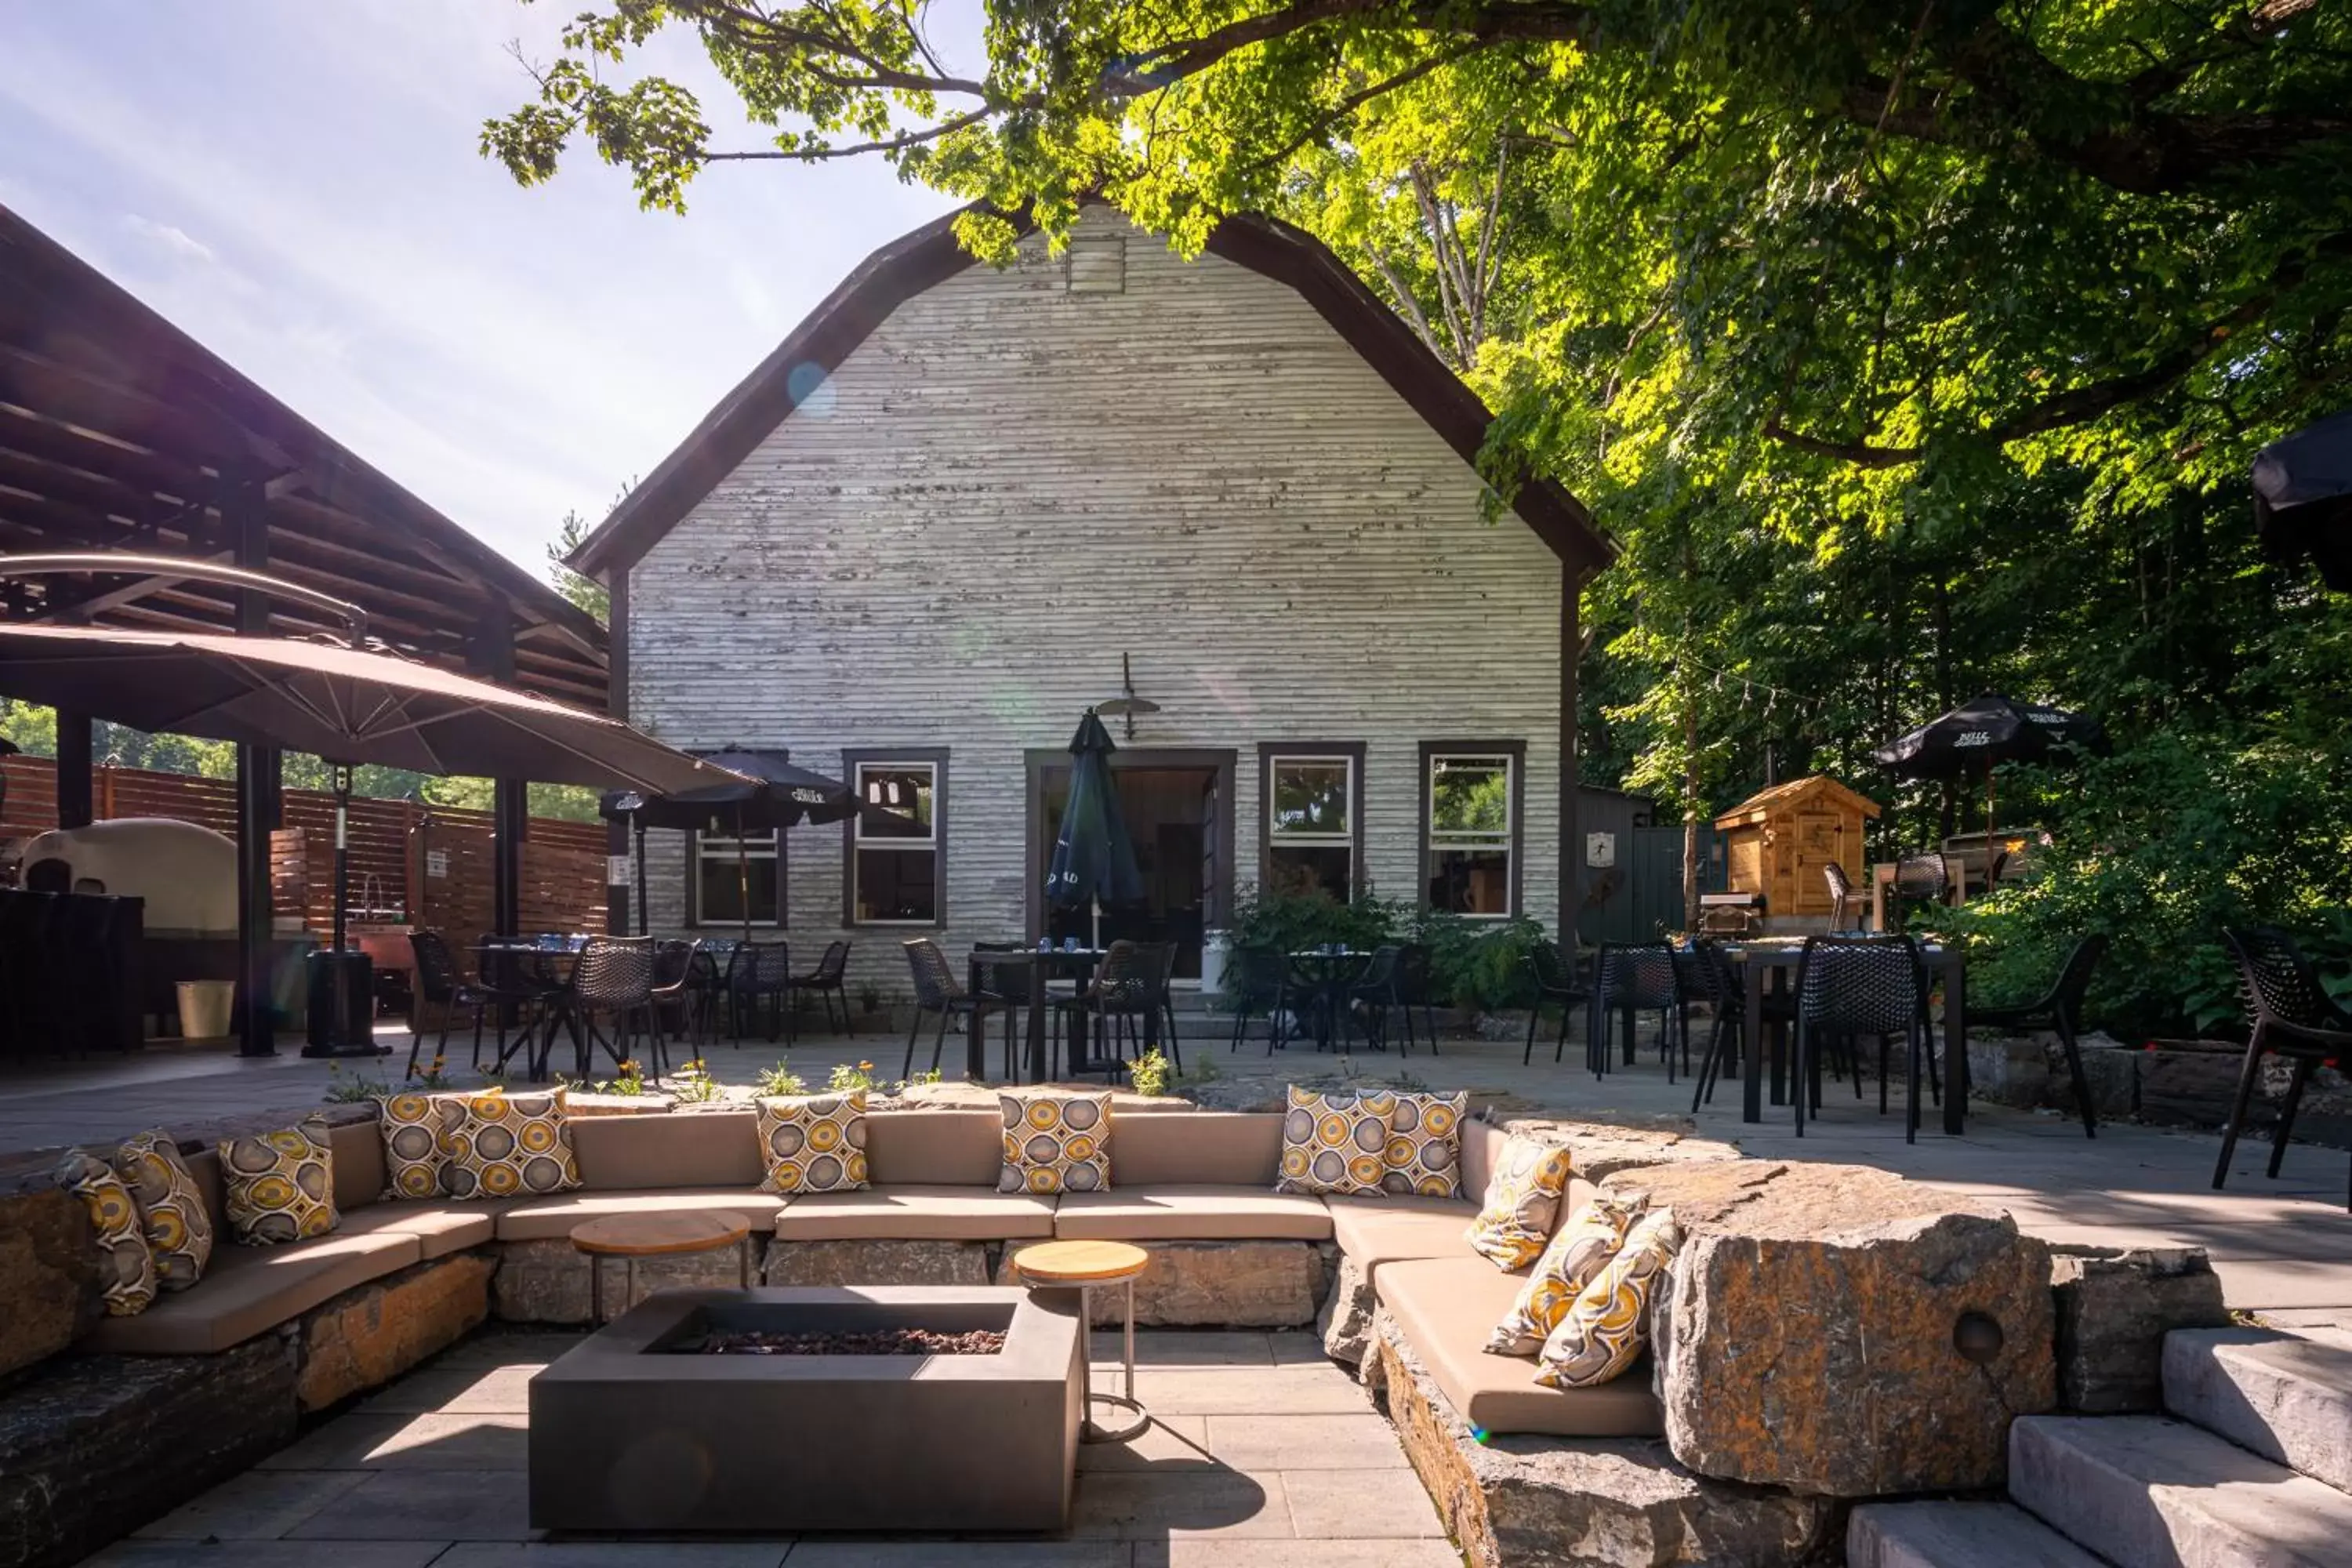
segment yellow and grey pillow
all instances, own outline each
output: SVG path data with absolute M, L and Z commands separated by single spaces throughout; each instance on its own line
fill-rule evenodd
M 135 1316 L 152 1303 L 157 1294 L 157 1277 L 153 1256 L 130 1188 L 107 1163 L 81 1150 L 74 1150 L 63 1160 L 58 1172 L 58 1185 L 80 1197 L 96 1230 L 104 1308 L 109 1316 Z
M 1308 1194 L 1382 1196 L 1391 1119 L 1397 1110 L 1397 1095 L 1389 1091 L 1318 1093 L 1289 1086 L 1276 1191 Z
M 765 1173 L 761 1190 L 772 1194 L 810 1194 L 863 1189 L 868 1185 L 866 1158 L 866 1093 L 861 1089 L 846 1094 L 761 1098 L 757 1102 L 757 1125 Z
M 1110 1184 L 1111 1095 L 1100 1094 L 999 1096 L 1003 1122 L 1003 1162 L 998 1183 L 999 1192 L 1039 1194 L 1109 1190 Z
M 1682 1242 L 1684 1235 L 1670 1208 L 1646 1213 L 1631 1229 L 1618 1253 L 1579 1296 L 1544 1342 L 1535 1382 L 1555 1388 L 1587 1388 L 1604 1384 L 1622 1374 L 1639 1358 L 1647 1342 L 1650 1314 L 1656 1291 Z
M 463 1121 L 466 1094 L 400 1092 L 377 1099 L 387 1174 L 383 1201 L 435 1199 L 445 1194 L 450 1136 Z
M 1572 1168 L 1570 1153 L 1565 1145 L 1524 1134 L 1509 1136 L 1497 1160 L 1479 1212 L 1465 1234 L 1471 1247 L 1507 1271 L 1524 1268 L 1540 1257 L 1549 1238 Z
M 1446 1198 L 1460 1197 L 1461 1125 L 1466 1111 L 1467 1093 L 1399 1092 L 1389 1123 L 1381 1186 L 1386 1194 Z
M 218 1148 L 225 1185 L 225 1205 L 234 1240 L 247 1247 L 278 1245 L 323 1236 L 334 1230 L 339 1219 L 333 1194 L 331 1147 L 325 1121 L 313 1117 L 295 1128 L 221 1141 Z
M 212 1255 L 215 1229 L 202 1193 L 175 1142 L 160 1129 L 136 1135 L 120 1146 L 112 1158 L 113 1169 L 132 1196 L 153 1259 L 157 1284 L 163 1292 L 177 1292 L 198 1283 Z
M 449 1195 L 460 1199 L 541 1195 L 578 1188 L 580 1180 L 567 1121 L 563 1090 L 523 1094 L 483 1093 L 464 1099 L 456 1125 L 445 1134 L 444 1184 Z
M 1491 1334 L 1484 1349 L 1490 1353 L 1533 1357 L 1583 1290 L 1614 1258 L 1645 1205 L 1640 1198 L 1623 1199 L 1603 1194 L 1584 1205 L 1553 1236 L 1520 1290 L 1511 1309 Z

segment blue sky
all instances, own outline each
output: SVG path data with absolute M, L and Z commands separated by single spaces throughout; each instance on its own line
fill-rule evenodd
M 649 470 L 706 411 L 869 250 L 951 205 L 877 163 L 720 165 L 697 182 L 686 217 L 640 212 L 624 177 L 582 153 L 550 185 L 527 191 L 475 152 L 479 122 L 522 102 L 530 87 L 507 45 L 545 59 L 577 0 L 523 5 L 513 0 L 0 0 L 0 198 L 355 451 L 508 554 L 537 570 L 560 518 L 572 508 L 599 519 L 624 484 Z M 732 102 L 685 34 L 656 40 L 662 68 L 698 85 L 721 146 L 753 144 Z

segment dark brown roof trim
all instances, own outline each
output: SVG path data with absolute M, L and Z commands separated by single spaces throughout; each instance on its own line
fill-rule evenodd
M 749 456 L 796 405 L 790 382 L 796 367 L 814 364 L 828 375 L 900 304 L 974 264 L 952 233 L 958 214 L 949 214 L 885 246 L 868 257 L 629 494 L 569 558 L 575 570 L 598 576 L 627 569 Z M 1223 220 L 1208 243 L 1210 252 L 1291 288 L 1305 299 L 1463 458 L 1475 466 L 1493 417 L 1478 397 L 1327 247 L 1302 229 L 1250 215 Z M 1513 497 L 1512 508 L 1580 579 L 1610 563 L 1617 551 L 1580 503 L 1549 480 L 1530 480 Z

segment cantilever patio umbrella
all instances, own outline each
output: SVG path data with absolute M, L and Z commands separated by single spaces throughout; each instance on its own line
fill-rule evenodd
M 645 931 L 646 894 L 644 837 L 647 827 L 708 831 L 722 821 L 731 824 L 738 848 L 740 908 L 742 911 L 744 940 L 749 941 L 748 855 L 743 845 L 746 832 L 786 829 L 805 821 L 822 824 L 844 820 L 860 808 L 854 793 L 843 784 L 792 763 L 783 753 L 730 749 L 706 755 L 703 760 L 739 777 L 667 795 L 634 790 L 605 795 L 600 809 L 607 819 L 630 821 L 635 837 L 640 932 Z
M 2308 552 L 2326 585 L 2339 591 L 2352 591 L 2352 408 L 2320 420 L 2263 448 L 2256 455 L 2252 470 L 2258 533 L 2273 557 L 2290 562 Z
M 742 783 L 730 770 L 682 753 L 615 720 L 449 672 L 392 653 L 331 641 L 0 623 L 0 695 L 81 711 L 133 728 L 315 753 L 333 764 L 337 804 L 333 951 L 342 952 L 347 930 L 347 807 L 353 765 L 373 763 L 423 772 L 637 788 L 667 794 Z M 373 1043 L 343 1039 L 344 1009 L 339 1005 L 328 1054 L 373 1054 Z M 340 1004 L 343 970 L 335 968 Z
M 2104 728 L 2097 721 L 2043 704 L 2018 703 L 2003 696 L 1982 695 L 1873 752 L 1874 760 L 1899 777 L 1950 779 L 1964 777 L 1982 768 L 1987 798 L 1986 830 L 1989 843 L 1994 824 L 1993 767 L 2006 762 L 2063 762 L 2077 752 L 2103 752 L 2108 748 Z
M 1111 775 L 1109 758 L 1116 748 L 1094 708 L 1087 709 L 1068 747 L 1073 758 L 1070 795 L 1064 811 L 1045 886 L 1048 903 L 1060 909 L 1092 908 L 1092 944 L 1099 949 L 1101 905 L 1133 903 L 1144 897 L 1143 883 Z

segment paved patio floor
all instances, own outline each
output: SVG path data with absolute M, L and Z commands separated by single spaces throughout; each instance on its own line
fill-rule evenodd
M 2226 1191 L 2209 1187 L 2219 1140 L 2210 1134 L 2123 1124 L 2104 1125 L 2095 1142 L 2065 1118 L 1978 1105 L 1961 1138 L 1942 1134 L 1932 1112 L 1916 1145 L 1904 1142 L 1898 1079 L 1895 1111 L 1880 1116 L 1874 1095 L 1857 1102 L 1851 1086 L 1831 1086 L 1823 1116 L 1795 1139 L 1787 1107 L 1769 1108 L 1762 1123 L 1740 1122 L 1738 1085 L 1728 1082 L 1695 1120 L 1699 1134 L 1735 1142 L 1754 1155 L 1867 1164 L 1979 1196 L 2011 1211 L 2024 1227 L 2054 1242 L 2207 1247 L 2235 1308 L 2338 1310 L 2352 1328 L 2352 1215 L 2346 1211 L 2347 1152 L 2302 1143 L 2290 1149 L 2281 1181 L 2265 1178 L 2266 1142 L 2242 1141 Z M 130 1058 L 0 1075 L 0 1152 L 112 1139 L 159 1122 L 181 1127 L 266 1110 L 293 1111 L 316 1103 L 334 1079 L 324 1063 L 300 1058 L 290 1043 L 275 1058 L 242 1061 L 224 1047 L 157 1047 Z M 1575 1039 L 1558 1066 L 1543 1044 L 1524 1066 L 1520 1042 L 1448 1038 L 1440 1053 L 1319 1055 L 1299 1044 L 1268 1055 L 1262 1037 L 1234 1054 L 1223 1041 L 1186 1040 L 1184 1059 L 1196 1072 L 1206 1059 L 1221 1077 L 1297 1078 L 1349 1068 L 1373 1079 L 1406 1072 L 1433 1089 L 1467 1089 L 1524 1108 L 1601 1120 L 1691 1116 L 1689 1080 L 1669 1084 L 1654 1046 L 1643 1046 L 1639 1064 L 1595 1080 Z M 789 1050 L 761 1041 L 711 1044 L 704 1054 L 719 1080 L 741 1085 L 782 1057 L 814 1086 L 837 1063 L 872 1060 L 880 1075 L 895 1079 L 904 1067 L 905 1035 L 804 1037 Z M 396 1080 L 405 1059 L 407 1035 L 387 1029 L 380 1037 L 399 1052 L 361 1070 Z M 963 1063 L 961 1038 L 950 1033 L 942 1063 L 951 1077 Z M 991 1037 L 989 1067 L 1002 1067 L 1002 1038 Z M 919 1070 L 930 1062 L 928 1030 L 914 1060 Z
M 826 1538 L 641 1542 L 541 1538 L 528 1527 L 525 1486 L 527 1381 L 578 1336 L 490 1331 L 459 1345 L 245 1473 L 88 1561 L 94 1568 L 1450 1568 L 1460 1562 L 1386 1422 L 1308 1333 L 1139 1331 L 1138 1392 L 1156 1421 L 1132 1443 L 1082 1447 L 1074 1524 L 1066 1535 L 1008 1540 Z M 1096 1335 L 1095 1375 L 1115 1374 L 1116 1335 Z

